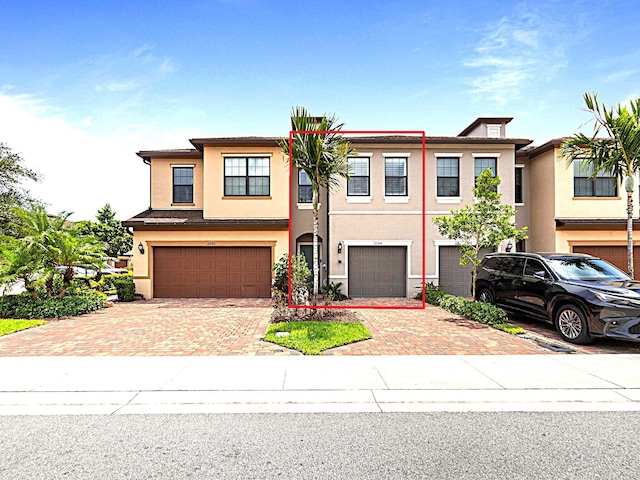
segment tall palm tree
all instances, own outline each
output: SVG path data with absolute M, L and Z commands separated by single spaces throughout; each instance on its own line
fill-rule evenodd
M 319 196 L 322 188 L 330 194 L 339 186 L 341 178 L 349 179 L 350 173 L 347 158 L 354 153 L 347 139 L 338 133 L 345 124 L 339 123 L 335 116 L 312 117 L 304 107 L 294 107 L 291 114 L 292 130 L 291 139 L 281 139 L 280 144 L 287 161 L 291 160 L 294 166 L 304 171 L 310 180 L 312 191 L 313 232 L 313 305 L 317 303 L 319 271 L 318 248 Z
M 584 93 L 584 99 L 587 109 L 594 117 L 594 128 L 593 135 L 589 136 L 581 133 L 576 134 L 562 143 L 561 151 L 568 165 L 578 159 L 583 160 L 582 165 L 591 166 L 593 172 L 590 176 L 594 178 L 600 173 L 606 173 L 617 179 L 618 183 L 624 183 L 627 196 L 627 231 L 628 269 L 630 276 L 634 277 L 633 246 L 633 201 L 634 179 L 640 169 L 640 99 L 632 100 L 629 107 L 619 104 L 614 107 L 607 108 L 605 104 L 598 104 L 597 94 Z

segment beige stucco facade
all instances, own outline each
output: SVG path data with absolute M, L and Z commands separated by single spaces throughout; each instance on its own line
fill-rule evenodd
M 454 242 L 442 237 L 433 223 L 435 216 L 449 215 L 451 211 L 473 203 L 473 189 L 475 178 L 474 162 L 476 158 L 496 158 L 497 173 L 501 178 L 500 192 L 504 203 L 514 204 L 514 177 L 516 142 L 501 137 L 493 142 L 476 136 L 472 138 L 463 137 L 427 138 L 423 161 L 421 138 L 417 137 L 404 143 L 397 138 L 388 143 L 359 145 L 357 138 L 352 141 L 360 157 L 370 158 L 370 195 L 365 198 L 347 195 L 347 182 L 342 180 L 340 188 L 330 199 L 329 232 L 331 240 L 330 251 L 330 281 L 342 282 L 347 293 L 349 288 L 349 246 L 403 246 L 407 248 L 406 287 L 407 296 L 413 296 L 423 281 L 438 283 L 439 275 L 439 251 L 442 246 L 454 246 Z M 385 197 L 385 159 L 389 157 L 404 157 L 408 159 L 407 197 Z M 437 161 L 439 157 L 458 158 L 459 173 L 459 197 L 437 197 Z M 336 248 L 339 241 L 344 245 L 343 252 L 338 254 Z M 474 132 L 479 133 L 483 129 L 479 127 Z
M 204 146 L 204 153 L 205 162 L 203 179 L 206 190 L 203 203 L 205 218 L 289 218 L 289 171 L 283 155 L 279 148 L 275 144 L 271 146 Z M 269 196 L 253 197 L 249 196 L 241 197 L 224 195 L 224 157 L 265 157 L 270 159 L 270 192 Z
M 271 248 L 272 256 L 272 263 L 288 252 L 288 229 L 281 229 L 223 230 L 192 230 L 178 229 L 156 230 L 145 230 L 135 229 L 134 234 L 134 255 L 132 260 L 134 271 L 134 278 L 137 293 L 141 293 L 146 298 L 153 298 L 153 247 L 167 246 L 186 247 L 231 247 L 236 246 L 267 247 Z M 143 245 L 144 253 L 140 253 L 137 247 L 139 243 Z
M 572 165 L 567 166 L 560 152 L 561 140 L 557 139 L 533 150 L 528 155 L 530 198 L 529 214 L 530 218 L 530 251 L 539 252 L 572 252 L 575 245 L 626 245 L 626 231 L 623 224 L 626 219 L 626 194 L 623 187 L 618 184 L 618 195 L 614 197 L 574 197 L 574 170 Z M 604 226 L 599 224 L 604 220 L 611 220 L 615 225 Z M 638 204 L 634 202 L 634 217 L 638 218 Z M 564 226 L 565 222 L 574 226 Z
M 146 298 L 154 298 L 154 247 L 268 247 L 271 252 L 271 264 L 288 251 L 289 188 L 289 170 L 275 138 L 256 138 L 248 137 L 241 140 L 212 138 L 192 140 L 196 149 L 169 151 L 147 151 L 138 153 L 150 167 L 150 209 L 124 223 L 134 230 L 134 254 L 132 259 L 136 291 Z M 224 161 L 225 157 L 260 157 L 269 159 L 269 194 L 262 196 L 224 196 Z M 193 203 L 173 203 L 173 169 L 177 168 L 193 168 Z

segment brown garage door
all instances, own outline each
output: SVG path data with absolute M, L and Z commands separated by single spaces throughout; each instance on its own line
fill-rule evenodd
M 271 249 L 267 247 L 155 247 L 153 251 L 154 259 L 154 298 L 266 298 L 270 297 L 271 275 Z
M 467 297 L 471 297 L 472 273 L 472 265 L 464 267 L 460 265 L 460 255 L 458 247 L 452 246 L 441 246 L 439 249 L 439 287 L 450 294 L 458 296 Z M 480 249 L 480 258 L 492 251 L 489 249 Z
M 406 297 L 406 247 L 382 247 L 349 247 L 349 296 L 354 297 Z
M 583 253 L 602 258 L 616 266 L 624 272 L 628 272 L 627 250 L 627 246 L 573 246 L 573 253 Z M 634 247 L 634 275 L 636 279 L 640 278 L 640 247 Z

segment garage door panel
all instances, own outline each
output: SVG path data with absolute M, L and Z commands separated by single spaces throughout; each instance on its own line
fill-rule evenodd
M 271 249 L 267 247 L 154 247 L 154 296 L 162 298 L 204 298 L 217 297 L 221 298 L 256 297 L 268 298 L 270 294 L 271 278 Z M 247 261 L 248 256 L 251 260 Z
M 372 247 L 349 247 L 349 295 L 353 297 L 406 297 L 406 247 Z
M 467 297 L 471 296 L 472 274 L 472 266 L 470 265 L 463 267 L 459 264 L 460 256 L 458 247 L 452 246 L 441 246 L 439 249 L 439 285 L 441 289 L 450 294 L 458 296 Z M 492 251 L 489 249 L 481 249 L 479 253 L 480 258 Z

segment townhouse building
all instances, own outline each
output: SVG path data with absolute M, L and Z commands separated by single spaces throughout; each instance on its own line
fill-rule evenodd
M 136 290 L 146 298 L 165 297 L 269 297 L 272 277 L 271 268 L 275 260 L 288 251 L 289 201 L 289 174 L 276 138 L 204 138 L 190 140 L 195 149 L 143 151 L 137 153 L 150 168 L 150 208 L 122 223 L 134 232 L 133 272 Z
M 567 165 L 561 154 L 562 138 L 556 138 L 536 147 L 530 147 L 519 152 L 518 161 L 526 175 L 527 195 L 529 206 L 523 214 L 523 219 L 529 227 L 528 250 L 536 252 L 565 252 L 586 253 L 603 258 L 627 272 L 626 193 L 623 186 L 606 174 L 600 174 L 595 178 L 588 178 L 592 172 L 580 166 L 580 160 Z M 640 275 L 640 247 L 634 245 L 634 272 Z M 634 201 L 634 231 L 640 227 L 638 202 Z
M 470 295 L 471 268 L 459 266 L 459 254 L 454 242 L 440 236 L 431 219 L 472 203 L 475 178 L 488 167 L 501 178 L 502 201 L 515 206 L 517 228 L 529 226 L 529 238 L 515 245 L 505 240 L 498 250 L 586 252 L 600 256 L 626 270 L 625 201 L 615 180 L 601 176 L 592 180 L 576 165 L 564 165 L 559 149 L 562 139 L 556 139 L 534 148 L 528 138 L 510 138 L 506 133 L 511 117 L 478 118 L 456 136 L 426 136 L 424 155 L 421 135 L 374 135 L 349 137 L 355 152 L 348 160 L 353 174 L 331 195 L 321 191 L 319 233 L 320 283 L 341 282 L 343 292 L 352 297 L 413 297 L 424 279 L 458 295 Z M 192 138 L 190 149 L 138 151 L 138 155 L 150 168 L 150 208 L 122 223 L 134 231 L 134 276 L 137 292 L 147 297 L 269 297 L 273 263 L 287 252 L 303 254 L 311 266 L 313 252 L 311 186 L 305 173 L 289 166 L 276 137 Z

